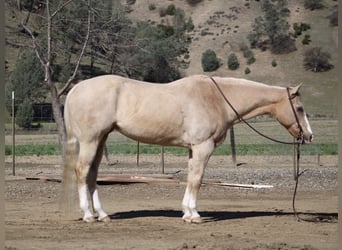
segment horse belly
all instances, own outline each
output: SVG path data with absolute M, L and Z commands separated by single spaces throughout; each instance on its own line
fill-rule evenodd
M 177 114 L 169 110 L 165 110 L 163 107 L 159 106 L 158 108 L 151 108 L 135 111 L 137 112 L 128 113 L 124 116 L 118 117 L 117 124 L 117 130 L 121 133 L 130 138 L 144 143 L 164 145 L 168 145 L 183 146 L 186 144 L 182 138 L 183 126 L 182 118 Z
M 117 130 L 124 135 L 130 138 L 144 143 L 153 144 L 163 145 L 178 146 L 184 146 L 185 144 L 182 138 L 181 129 L 178 124 L 175 123 L 171 120 L 159 121 L 161 120 L 143 119 L 130 119 L 125 121 L 117 123 Z

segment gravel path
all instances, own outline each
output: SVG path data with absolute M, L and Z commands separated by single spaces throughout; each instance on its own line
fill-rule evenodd
M 237 167 L 232 166 L 230 159 L 225 156 L 213 156 L 209 162 L 204 177 L 204 182 L 207 180 L 215 180 L 229 183 L 252 184 L 267 184 L 279 189 L 292 189 L 294 185 L 294 174 L 293 165 L 291 157 L 276 158 L 272 159 L 265 157 L 240 157 L 238 163 Z M 299 188 L 303 190 L 327 190 L 337 188 L 337 156 L 325 156 L 321 157 L 319 166 L 316 162 L 303 159 L 301 162 L 301 171 L 304 171 L 299 180 Z M 100 167 L 100 173 L 104 173 L 109 174 L 113 173 L 132 174 L 161 174 L 161 163 L 159 155 L 142 155 L 140 159 L 140 165 L 136 166 L 136 156 L 132 155 L 121 155 L 116 157 L 111 156 L 108 163 L 104 160 Z M 58 156 L 50 156 L 36 157 L 18 157 L 16 160 L 16 176 L 33 176 L 41 174 L 54 174 L 61 175 L 63 170 L 60 157 Z M 173 156 L 167 155 L 165 158 L 165 165 L 164 170 L 166 174 L 173 174 L 181 180 L 186 180 L 187 170 L 187 158 L 183 156 Z M 7 179 L 16 178 L 12 176 L 12 172 L 11 157 L 6 158 L 6 167 L 5 171 Z

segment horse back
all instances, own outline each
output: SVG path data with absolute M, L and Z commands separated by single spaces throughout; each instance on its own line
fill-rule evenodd
M 222 128 L 222 105 L 218 102 L 216 92 L 209 83 L 203 81 L 204 77 L 197 76 L 184 78 L 168 84 L 152 84 L 112 75 L 108 75 L 94 78 L 81 82 L 73 88 L 66 99 L 66 111 L 72 114 L 74 126 L 90 136 L 100 133 L 107 133 L 115 129 L 133 139 L 148 143 L 186 146 L 214 134 L 219 124 Z

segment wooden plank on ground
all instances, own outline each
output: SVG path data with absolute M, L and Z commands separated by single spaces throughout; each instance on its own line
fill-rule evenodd
M 179 183 L 179 180 L 174 177 L 175 176 L 169 175 L 155 175 L 151 174 L 143 175 L 116 174 L 99 174 L 97 179 L 97 183 L 100 184 L 108 184 L 131 183 L 167 183 L 174 184 Z M 58 175 L 38 174 L 40 175 L 26 177 L 26 180 L 39 180 L 43 181 L 62 182 L 62 176 Z
M 231 187 L 242 188 L 253 188 L 257 189 L 262 188 L 273 188 L 273 185 L 259 184 L 242 184 L 234 183 L 216 182 L 210 182 L 208 183 L 203 183 L 205 184 L 221 186 Z
M 150 183 L 173 184 L 187 184 L 182 182 L 177 178 L 173 175 L 159 174 L 146 174 L 142 175 L 128 174 L 99 174 L 96 182 L 100 185 L 120 184 L 127 183 Z M 241 188 L 257 189 L 264 188 L 273 188 L 273 185 L 257 184 L 249 184 L 229 183 L 223 182 L 216 180 L 205 180 L 202 185 L 213 185 L 226 187 Z M 58 182 L 62 182 L 62 178 L 60 175 L 56 175 L 38 174 L 40 175 L 26 177 L 26 180 L 36 180 Z

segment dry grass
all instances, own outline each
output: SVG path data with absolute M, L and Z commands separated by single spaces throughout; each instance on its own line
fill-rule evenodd
M 308 114 L 331 117 L 336 117 L 337 109 L 337 98 L 336 93 L 338 78 L 336 69 L 323 73 L 313 73 L 305 70 L 303 66 L 303 53 L 306 48 L 301 44 L 304 34 L 297 39 L 297 46 L 298 50 L 287 55 L 273 55 L 268 51 L 264 52 L 253 50 L 257 62 L 248 66 L 239 47 L 243 43 L 248 44 L 246 37 L 250 30 L 254 18 L 261 15 L 261 10 L 257 1 L 242 1 L 238 0 L 228 1 L 217 0 L 203 1 L 192 8 L 183 0 L 164 1 L 147 0 L 149 1 L 137 1 L 131 8 L 130 17 L 136 20 L 149 20 L 157 23 L 162 22 L 172 24 L 172 19 L 167 16 L 161 20 L 157 10 L 172 3 L 177 7 L 184 9 L 187 15 L 192 17 L 195 28 L 191 35 L 193 39 L 190 49 L 190 64 L 184 75 L 203 74 L 201 63 L 201 55 L 207 49 L 213 49 L 221 61 L 222 65 L 217 71 L 209 73 L 213 75 L 240 77 L 258 81 L 273 85 L 292 86 L 301 82 L 305 84 L 302 90 L 304 101 Z M 316 11 L 311 11 L 304 9 L 302 1 L 290 1 L 289 7 L 291 11 L 291 16 L 289 22 L 291 26 L 295 22 L 303 22 L 311 24 L 312 29 L 306 32 L 311 35 L 312 42 L 309 46 L 321 46 L 332 55 L 332 64 L 337 65 L 337 43 L 338 27 L 330 27 L 327 17 L 331 12 L 331 8 L 336 2 L 326 2 L 327 8 Z M 237 54 L 240 64 L 240 68 L 234 71 L 228 70 L 227 63 L 228 55 L 232 52 Z M 152 2 L 157 8 L 153 11 L 149 11 L 148 7 Z M 251 73 L 247 75 L 244 73 L 247 66 L 251 69 Z M 274 58 L 277 62 L 277 67 L 272 67 L 271 63 Z
M 160 1 L 152 0 L 138 1 L 129 7 L 132 11 L 127 15 L 134 20 L 143 20 L 157 23 L 172 24 L 172 16 L 167 16 L 160 18 L 159 9 L 172 4 L 184 10 L 187 16 L 192 18 L 195 28 L 190 34 L 192 38 L 192 43 L 190 47 L 190 67 L 184 71 L 184 75 L 199 74 L 204 74 L 201 64 L 201 55 L 207 49 L 213 49 L 221 61 L 222 66 L 216 71 L 209 74 L 214 75 L 240 77 L 275 85 L 291 86 L 301 82 L 305 84 L 302 90 L 304 103 L 307 111 L 312 116 L 316 115 L 328 117 L 336 117 L 337 109 L 337 85 L 338 81 L 337 68 L 325 73 L 314 73 L 305 70 L 303 66 L 303 53 L 305 49 L 301 43 L 304 34 L 296 40 L 298 50 L 287 55 L 273 55 L 268 51 L 264 52 L 253 50 L 257 62 L 247 66 L 251 71 L 249 75 L 245 75 L 246 61 L 240 49 L 242 43 L 248 44 L 246 37 L 250 30 L 254 18 L 261 15 L 260 3 L 256 1 L 248 1 L 234 0 L 230 1 L 214 0 L 205 0 L 191 7 L 185 0 Z M 327 8 L 322 10 L 310 11 L 303 8 L 303 1 L 289 1 L 291 13 L 289 23 L 300 22 L 310 23 L 311 29 L 305 33 L 310 34 L 312 42 L 309 46 L 321 46 L 332 55 L 332 64 L 337 65 L 338 27 L 330 27 L 327 17 L 331 12 L 331 7 L 337 3 L 332 1 L 325 1 Z M 237 55 L 240 63 L 240 68 L 234 71 L 228 70 L 227 63 L 228 56 L 232 51 Z M 6 59 L 9 63 L 10 70 L 14 68 L 18 55 L 18 49 L 6 48 Z M 6 11 L 6 25 L 10 26 L 17 23 L 23 17 L 13 15 Z M 277 63 L 277 67 L 272 67 L 271 63 L 274 58 Z M 157 7 L 153 10 L 148 9 L 151 4 Z

